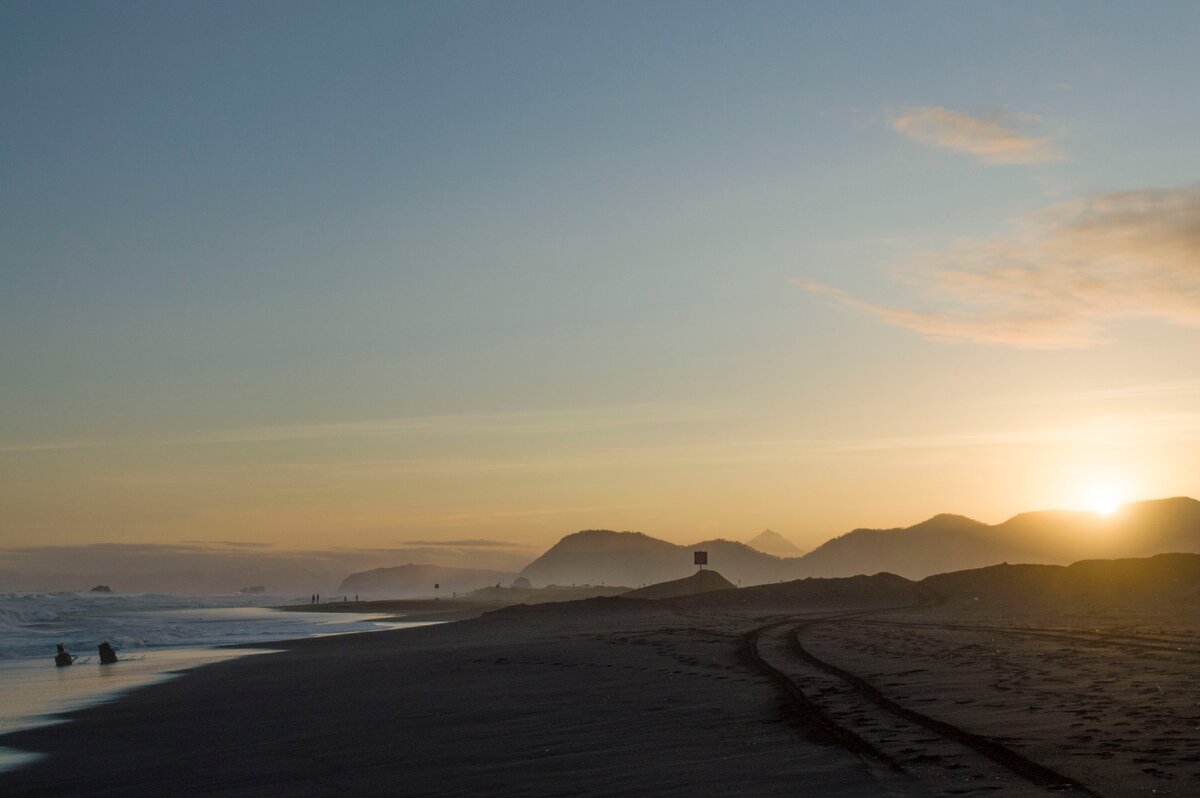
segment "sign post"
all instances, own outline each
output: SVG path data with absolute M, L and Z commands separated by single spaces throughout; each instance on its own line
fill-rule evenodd
M 706 565 L 708 561 L 708 555 L 707 551 L 694 551 L 694 564 L 699 566 L 699 570 L 703 570 L 704 565 Z

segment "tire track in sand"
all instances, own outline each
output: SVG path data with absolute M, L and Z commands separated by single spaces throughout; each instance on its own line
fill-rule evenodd
M 862 677 L 817 657 L 802 644 L 801 635 L 804 630 L 816 624 L 831 621 L 831 617 L 808 620 L 793 627 L 789 635 L 789 642 L 792 653 L 805 663 L 841 680 L 869 702 L 889 713 L 921 727 L 941 737 L 970 749 L 992 761 L 1030 783 L 1041 788 L 1101 798 L 1097 792 L 1083 783 L 1043 765 L 992 739 L 969 731 L 953 724 L 932 717 L 900 704 L 882 693 L 877 687 Z M 798 691 L 794 682 L 776 669 L 771 668 Z M 760 632 L 768 628 L 779 626 L 786 622 L 778 622 L 753 631 Z
M 902 770 L 898 762 L 847 727 L 836 722 L 820 705 L 808 698 L 798 685 L 784 673 L 767 662 L 758 650 L 758 640 L 762 633 L 788 623 L 786 619 L 755 628 L 741 635 L 738 646 L 738 655 L 742 662 L 755 671 L 767 677 L 779 690 L 783 701 L 783 711 L 788 720 L 800 727 L 816 742 L 839 746 L 859 756 L 876 760 L 897 771 Z

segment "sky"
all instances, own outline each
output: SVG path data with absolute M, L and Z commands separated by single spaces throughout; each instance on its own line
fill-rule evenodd
M 907 526 L 944 511 L 995 523 L 1023 511 L 1200 493 L 1200 8 L 1193 3 L 357 2 L 2 2 L 0 29 L 0 548 L 114 544 L 271 546 L 271 550 L 382 549 L 468 542 L 535 551 L 580 528 L 638 530 L 682 544 L 717 536 L 745 540 L 769 526 L 806 549 L 853 528 Z

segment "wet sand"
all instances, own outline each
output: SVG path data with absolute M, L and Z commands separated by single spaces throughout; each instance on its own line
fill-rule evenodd
M 401 599 L 397 600 L 330 601 L 319 604 L 296 604 L 273 607 L 274 610 L 293 613 L 324 613 L 328 614 L 351 613 L 373 614 L 387 620 L 411 622 L 446 622 L 470 619 L 497 608 L 498 604 L 460 599 Z
M 73 723 L 0 737 L 0 745 L 46 752 L 50 757 L 0 777 L 0 795 L 28 796 L 80 790 L 96 795 L 364 795 L 906 795 L 1193 795 L 1200 791 L 1200 698 L 1192 681 L 1200 660 L 1195 608 L 1177 601 L 1099 602 L 951 598 L 938 604 L 902 585 L 875 583 L 871 591 L 821 597 L 777 586 L 668 601 L 613 599 L 513 608 L 447 625 L 292 642 L 280 653 L 214 664 L 75 715 Z

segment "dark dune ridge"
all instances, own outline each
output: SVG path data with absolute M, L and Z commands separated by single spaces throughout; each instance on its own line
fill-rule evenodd
M 498 609 L 473 620 L 416 629 L 281 643 L 283 651 L 210 665 L 71 716 L 74 722 L 0 737 L 0 745 L 48 753 L 48 758 L 0 777 L 0 795 L 28 797 L 82 791 L 92 795 L 401 795 L 832 794 L 851 796 L 979 794 L 1042 795 L 1052 786 L 1080 795 L 1195 794 L 1200 782 L 1199 718 L 1192 681 L 1200 651 L 1195 597 L 1200 586 L 1200 555 L 1174 554 L 1139 560 L 1082 562 L 1069 567 L 1000 566 L 912 581 L 890 574 L 718 590 L 665 599 L 608 597 Z
M 513 572 L 449 567 L 410 563 L 405 565 L 374 569 L 349 575 L 340 584 L 335 595 L 340 596 L 392 597 L 397 598 L 434 595 L 434 584 L 439 586 L 437 590 L 442 597 L 449 597 L 456 593 L 464 593 L 488 584 L 509 585 L 517 575 Z
M 666 599 L 716 591 L 733 589 L 735 585 L 714 570 L 699 570 L 693 575 L 677 580 L 660 583 L 624 593 L 621 597 L 628 598 Z

